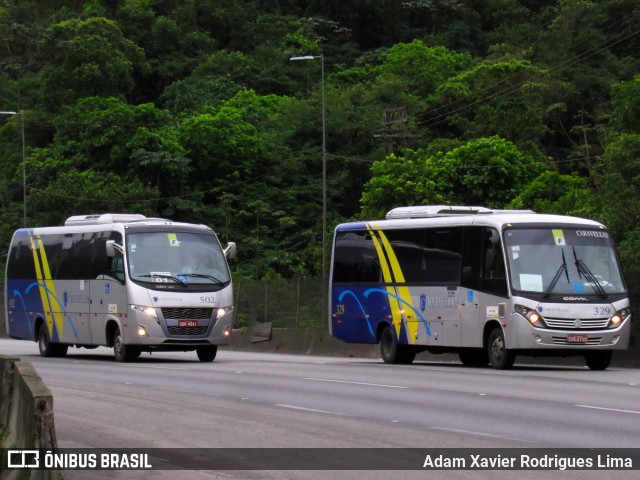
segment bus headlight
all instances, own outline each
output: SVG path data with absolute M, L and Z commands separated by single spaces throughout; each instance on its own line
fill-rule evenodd
M 542 317 L 536 312 L 530 312 L 526 317 L 532 325 L 537 326 L 539 326 L 543 324 Z
M 233 312 L 234 308 L 233 306 L 229 306 L 227 307 L 222 307 L 217 309 L 216 317 L 216 321 L 217 320 L 226 315 L 232 312 Z
M 520 305 L 515 305 L 514 309 L 516 313 L 520 314 L 528 320 L 531 325 L 540 328 L 545 328 L 546 325 L 542 316 L 536 311 L 527 307 Z
M 133 305 L 133 304 L 129 306 L 133 310 L 137 312 L 156 319 L 157 321 L 157 315 L 156 311 L 154 307 L 151 307 L 139 305 Z
M 621 310 L 617 312 L 610 318 L 609 327 L 612 328 L 616 327 L 622 323 L 630 314 L 630 309 L 626 308 Z

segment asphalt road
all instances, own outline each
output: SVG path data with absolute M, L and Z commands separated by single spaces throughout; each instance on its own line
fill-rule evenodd
M 640 370 L 611 368 L 601 373 L 582 367 L 548 367 L 519 365 L 508 371 L 466 367 L 451 363 L 419 362 L 409 366 L 391 366 L 372 359 L 340 358 L 220 351 L 214 363 L 199 363 L 194 353 L 143 354 L 137 363 L 115 363 L 111 349 L 71 350 L 65 359 L 45 359 L 38 356 L 35 343 L 0 339 L 0 352 L 31 362 L 53 393 L 56 430 L 59 448 L 134 448 L 366 448 L 640 448 Z M 418 478 L 604 478 L 640 478 L 640 471 L 467 471 L 327 471 L 308 470 L 302 471 L 231 471 L 67 472 L 67 478 L 248 478 L 337 479 Z

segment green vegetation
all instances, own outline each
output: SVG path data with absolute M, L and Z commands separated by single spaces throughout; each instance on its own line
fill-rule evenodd
M 70 214 L 107 212 L 132 212 L 212 225 L 223 239 L 238 242 L 239 260 L 233 265 L 236 278 L 269 279 L 320 276 L 322 261 L 322 67 L 324 65 L 328 187 L 328 239 L 335 224 L 346 219 L 379 216 L 394 206 L 422 203 L 476 204 L 587 216 L 607 223 L 615 236 L 635 304 L 640 300 L 640 84 L 640 6 L 636 0 L 465 1 L 451 0 L 320 2 L 186 0 L 25 0 L 4 2 L 0 8 L 0 110 L 24 115 L 0 115 L 0 254 L 4 257 L 10 234 L 23 223 L 22 120 L 26 143 L 27 225 L 58 225 Z M 314 60 L 289 62 L 296 55 L 316 55 Z

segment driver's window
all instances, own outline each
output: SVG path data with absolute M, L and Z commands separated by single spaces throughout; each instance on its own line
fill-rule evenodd
M 496 230 L 487 228 L 484 233 L 484 237 L 482 246 L 483 250 L 483 264 L 481 284 L 481 288 L 485 291 L 501 295 L 507 295 L 507 288 L 506 273 L 502 248 L 502 244 L 499 233 Z
M 494 279 L 502 279 L 506 278 L 505 268 L 500 237 L 497 231 L 487 229 L 485 233 L 484 254 L 484 259 L 483 278 Z
M 124 265 L 124 261 L 122 256 L 120 253 L 116 253 L 116 254 L 111 260 L 111 275 L 116 279 L 122 283 L 124 283 L 125 278 Z

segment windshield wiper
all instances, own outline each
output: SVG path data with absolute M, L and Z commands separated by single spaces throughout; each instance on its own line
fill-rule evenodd
M 152 273 L 150 274 L 137 275 L 137 277 L 142 278 L 142 277 L 149 278 L 165 278 L 170 279 L 177 283 L 179 283 L 185 286 L 189 283 L 173 275 L 165 274 Z
M 224 284 L 225 282 L 212 275 L 195 273 L 183 273 L 182 276 L 187 277 L 206 278 L 217 284 Z
M 593 284 L 594 288 L 598 292 L 600 297 L 604 299 L 608 296 L 604 289 L 600 284 L 595 276 L 581 259 L 578 259 L 574 247 L 573 252 L 576 267 L 578 271 L 580 279 L 582 275 Z
M 562 263 L 556 272 L 548 287 L 544 293 L 544 298 L 548 298 L 559 280 L 563 272 L 566 274 L 567 282 L 569 282 L 569 278 L 567 265 L 564 252 L 564 249 L 562 249 Z

